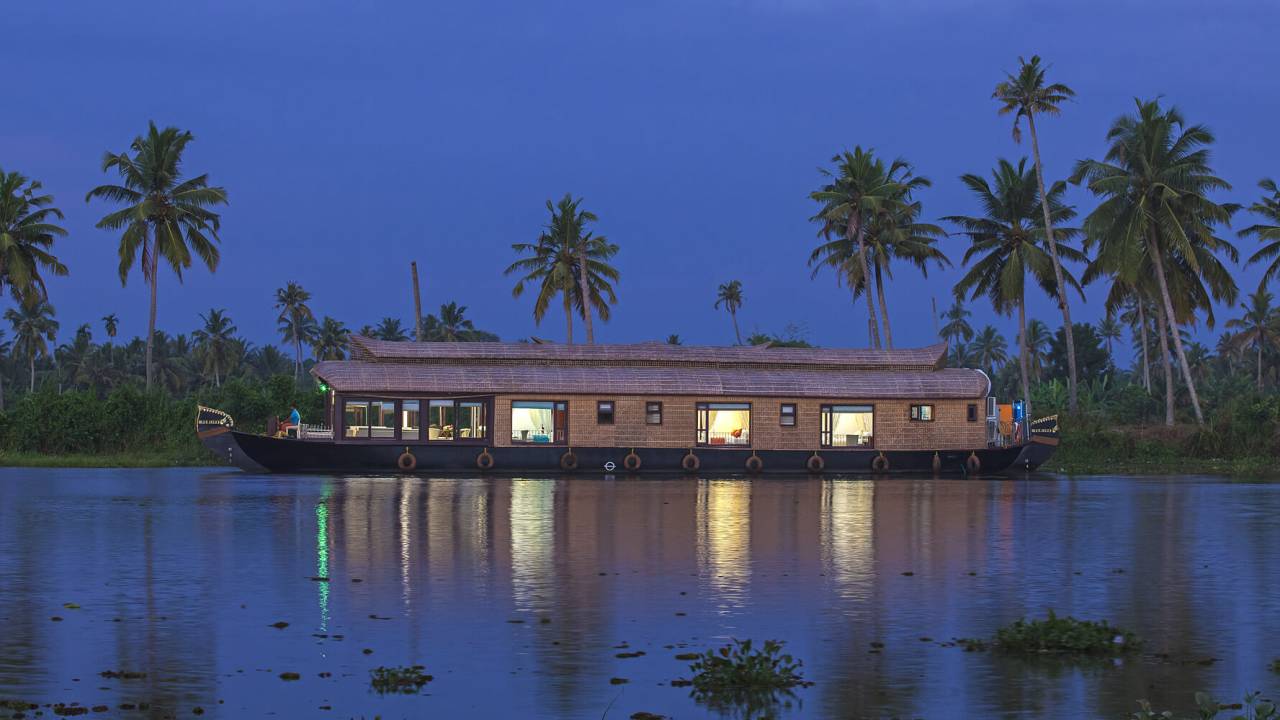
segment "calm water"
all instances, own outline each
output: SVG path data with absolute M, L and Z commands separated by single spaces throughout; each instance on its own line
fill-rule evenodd
M 674 654 L 711 647 L 731 637 L 785 640 L 817 685 L 799 692 L 781 717 L 1124 717 L 1142 696 L 1184 709 L 1197 688 L 1237 697 L 1252 689 L 1276 691 L 1280 680 L 1265 667 L 1280 651 L 1280 484 L 1193 477 L 1000 480 L 752 480 L 448 479 L 256 476 L 209 470 L 6 470 L 0 471 L 0 698 L 111 706 L 110 717 L 189 716 L 199 706 L 207 717 L 472 717 L 627 718 L 639 710 L 685 719 L 720 715 L 666 682 L 688 674 Z M 1154 652 L 1116 664 L 1029 663 L 940 645 L 952 637 L 988 636 L 1003 623 L 1050 609 L 1132 627 Z M 435 678 L 418 697 L 381 697 L 368 690 L 371 667 L 417 663 Z M 147 672 L 141 680 L 103 680 L 104 670 Z M 150 712 L 118 711 L 120 703 L 150 702 Z M 616 653 L 639 650 L 645 656 L 618 660 Z M 301 681 L 281 681 L 281 672 L 298 672 Z

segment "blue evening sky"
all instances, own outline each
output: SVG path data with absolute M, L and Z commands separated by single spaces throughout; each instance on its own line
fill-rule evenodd
M 602 218 L 597 228 L 621 246 L 619 300 L 613 320 L 596 331 L 602 342 L 641 341 L 677 333 L 689 343 L 731 343 L 729 318 L 712 307 L 717 284 L 736 277 L 744 283 L 743 332 L 801 326 L 810 341 L 830 347 L 866 344 L 866 316 L 828 272 L 811 281 L 806 259 L 816 239 L 808 193 L 822 181 L 817 169 L 838 151 L 860 144 L 909 159 L 936 184 L 922 196 L 928 218 L 978 210 L 956 178 L 1021 154 L 989 95 L 1020 54 L 1038 53 L 1053 63 L 1051 78 L 1073 85 L 1080 98 L 1041 126 L 1047 173 L 1062 178 L 1076 159 L 1102 153 L 1107 125 L 1139 96 L 1162 95 L 1217 133 L 1216 167 L 1236 188 L 1223 198 L 1252 203 L 1259 178 L 1280 175 L 1280 65 L 1274 36 L 1280 8 L 1272 2 L 925 0 L 657 0 L 641 3 L 567 1 L 462 3 L 291 0 L 182 3 L 124 1 L 9 4 L 4 11 L 5 110 L 0 121 L 0 167 L 41 179 L 66 212 L 69 235 L 57 249 L 73 274 L 49 285 L 66 337 L 78 325 L 116 311 L 128 336 L 145 331 L 146 291 L 136 270 L 124 289 L 116 276 L 116 237 L 92 227 L 108 206 L 83 202 L 86 190 L 108 179 L 98 169 L 104 150 L 123 151 L 150 119 L 194 131 L 186 170 L 206 173 L 229 190 L 219 271 L 191 268 L 181 286 L 167 270 L 161 279 L 159 325 L 169 332 L 189 332 L 209 307 L 224 307 L 255 343 L 276 341 L 273 291 L 292 279 L 314 292 L 313 309 L 358 327 L 387 315 L 412 317 L 408 261 L 416 258 L 423 274 L 425 311 L 456 299 L 478 325 L 511 340 L 532 334 L 562 340 L 565 322 L 555 310 L 535 328 L 529 299 L 511 299 L 510 243 L 535 239 L 546 218 L 545 201 L 571 191 Z M 957 270 L 921 275 L 901 267 L 888 292 L 898 345 L 933 342 L 930 298 L 946 306 Z M 1056 308 L 1036 294 L 1029 313 L 1057 327 Z M 1075 313 L 1086 321 L 1101 316 L 1101 287 Z M 1238 273 L 1242 291 L 1253 289 L 1260 274 L 1256 266 Z M 957 236 L 942 243 L 957 263 L 967 242 Z M 981 300 L 973 306 L 978 326 L 992 318 Z M 1089 195 L 1073 189 L 1072 201 L 1087 212 Z M 997 322 L 1013 344 L 1013 322 Z

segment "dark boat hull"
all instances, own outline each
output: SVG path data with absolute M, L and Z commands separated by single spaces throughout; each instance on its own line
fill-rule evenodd
M 521 447 L 492 447 L 409 444 L 361 444 L 275 438 L 229 430 L 202 438 L 206 446 L 233 465 L 252 472 L 314 472 L 389 473 L 404 472 L 399 465 L 402 453 L 412 453 L 415 473 L 481 472 L 478 457 L 485 451 L 493 460 L 488 472 L 564 472 L 561 461 L 568 448 L 561 446 Z M 1023 457 L 1026 446 L 958 451 L 885 451 L 888 469 L 877 471 L 873 465 L 882 452 L 874 450 L 829 450 L 816 453 L 823 461 L 823 472 L 833 474 L 934 474 L 934 456 L 938 457 L 938 474 L 961 475 L 971 474 L 969 458 L 976 457 L 979 475 L 1033 469 Z M 690 448 L 636 448 L 641 465 L 634 471 L 624 470 L 624 459 L 633 449 L 572 447 L 580 473 L 684 473 L 683 461 Z M 738 450 L 694 448 L 701 473 L 748 473 L 748 458 L 759 457 L 762 473 L 808 473 L 813 451 L 771 450 Z

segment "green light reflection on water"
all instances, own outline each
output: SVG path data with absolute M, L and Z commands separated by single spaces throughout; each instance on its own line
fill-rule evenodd
M 316 521 L 316 577 L 329 578 L 328 517 L 328 508 L 327 503 L 331 490 L 327 483 L 322 492 L 320 501 L 316 505 L 315 509 Z M 320 632 L 326 632 L 329 618 L 329 595 L 330 583 L 326 581 L 316 582 L 320 615 Z

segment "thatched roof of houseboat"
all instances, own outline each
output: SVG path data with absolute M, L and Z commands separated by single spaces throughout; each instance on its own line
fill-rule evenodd
M 981 398 L 990 390 L 987 376 L 975 370 L 944 368 L 946 344 L 910 349 L 879 350 L 847 349 L 678 346 L 656 343 L 617 345 L 573 345 L 509 343 L 435 343 L 387 342 L 354 335 L 350 343 L 352 360 L 319 362 L 311 371 L 340 392 L 450 394 L 547 393 L 634 395 L 764 396 L 876 399 L 881 398 Z

